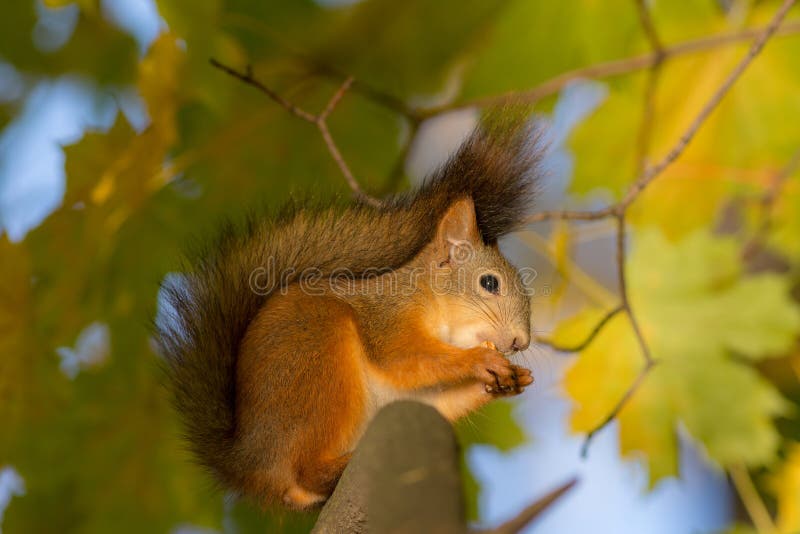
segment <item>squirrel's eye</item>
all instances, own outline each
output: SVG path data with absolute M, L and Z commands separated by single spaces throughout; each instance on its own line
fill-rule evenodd
M 498 279 L 495 275 L 487 274 L 480 277 L 480 284 L 482 288 L 491 293 L 496 294 L 499 292 L 499 288 L 500 284 Z

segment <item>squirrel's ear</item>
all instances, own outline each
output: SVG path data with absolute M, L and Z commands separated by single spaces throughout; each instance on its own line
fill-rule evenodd
M 466 243 L 477 245 L 482 241 L 477 225 L 474 204 L 472 198 L 465 198 L 456 201 L 449 207 L 439 222 L 435 239 L 436 248 L 439 255 L 443 256 L 443 261 L 449 258 L 454 246 L 458 247 Z

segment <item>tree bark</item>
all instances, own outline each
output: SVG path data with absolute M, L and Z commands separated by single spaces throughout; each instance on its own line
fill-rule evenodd
M 450 424 L 432 407 L 417 402 L 400 401 L 386 407 L 380 411 L 369 426 L 333 494 L 321 512 L 313 532 L 318 533 L 414 532 L 463 533 L 467 531 L 464 503 L 458 463 L 458 446 Z

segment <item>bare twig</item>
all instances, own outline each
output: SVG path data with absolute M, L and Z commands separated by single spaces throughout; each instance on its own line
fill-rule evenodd
M 595 79 L 622 75 L 650 67 L 656 63 L 680 56 L 709 50 L 722 46 L 747 41 L 762 34 L 766 28 L 754 28 L 733 32 L 723 33 L 681 43 L 664 48 L 660 53 L 650 53 L 591 65 L 562 73 L 529 90 L 523 91 L 514 91 L 499 95 L 495 95 L 413 110 L 412 114 L 422 119 L 450 111 L 473 107 L 484 107 L 512 102 L 534 102 L 557 93 L 570 82 L 579 79 Z M 790 35 L 800 32 L 800 20 L 794 20 L 782 26 L 777 33 L 781 35 Z
M 482 532 L 485 534 L 515 534 L 521 531 L 536 518 L 576 485 L 578 481 L 577 479 L 572 479 L 549 493 L 540 499 L 520 511 L 518 515 L 492 530 Z
M 317 118 L 316 116 L 296 106 L 282 97 L 277 93 L 254 78 L 252 74 L 252 69 L 248 66 L 244 73 L 238 71 L 212 58 L 210 62 L 212 66 L 243 82 L 256 88 L 289 112 L 294 115 L 310 123 L 315 123 Z
M 655 116 L 655 96 L 661 70 L 661 64 L 654 64 L 648 72 L 644 90 L 643 101 L 642 119 L 637 137 L 636 150 L 634 165 L 634 169 L 636 176 L 641 176 L 646 172 Z
M 602 209 L 592 211 L 570 210 L 559 210 L 543 211 L 533 214 L 526 219 L 526 222 L 530 223 L 554 220 L 567 220 L 594 221 L 611 217 L 615 214 L 616 204 Z
M 618 281 L 620 294 L 622 301 L 622 308 L 626 313 L 639 345 L 645 364 L 638 376 L 604 420 L 590 431 L 585 438 L 581 454 L 585 457 L 588 452 L 589 445 L 594 436 L 616 418 L 638 388 L 655 363 L 648 345 L 644 337 L 636 316 L 631 307 L 627 285 L 626 274 L 625 248 L 626 234 L 625 207 L 623 207 L 616 216 L 617 221 L 616 256 L 618 271 Z
M 755 526 L 759 534 L 776 534 L 778 530 L 765 504 L 761 498 L 745 466 L 740 464 L 735 464 L 729 469 L 729 473 L 734 486 L 748 515 Z
M 660 162 L 648 169 L 642 177 L 634 183 L 620 203 L 626 207 L 665 169 L 680 156 L 710 115 L 716 108 L 730 89 L 764 47 L 766 43 L 779 27 L 795 0 L 784 0 L 782 4 L 770 22 L 758 38 L 754 41 L 747 54 L 734 69 L 701 110 L 673 148 Z
M 536 342 L 547 346 L 559 352 L 579 352 L 588 347 L 595 338 L 603 329 L 610 320 L 625 309 L 621 304 L 607 312 L 582 342 L 573 346 L 560 346 L 542 338 L 536 338 Z
M 629 318 L 631 325 L 641 349 L 642 355 L 648 365 L 653 364 L 653 358 L 648 345 L 644 337 L 639 324 L 632 310 L 629 298 L 629 294 L 627 284 L 625 251 L 626 231 L 625 211 L 618 213 L 617 220 L 617 238 L 616 242 L 619 289 L 622 301 L 622 305 Z
M 634 0 L 637 8 L 641 26 L 649 42 L 654 54 L 661 56 L 661 60 L 663 60 L 663 52 L 664 48 L 653 23 L 649 10 L 646 4 L 646 0 Z
M 354 80 L 352 76 L 346 78 L 337 91 L 332 96 L 329 100 L 324 110 L 319 115 L 317 118 L 317 122 L 325 121 L 338 104 L 344 95 L 352 85 Z
M 618 416 L 622 409 L 628 402 L 633 395 L 639 388 L 655 363 L 651 362 L 645 364 L 623 395 L 605 418 L 604 420 L 588 433 L 585 438 L 581 448 L 581 456 L 585 458 L 588 454 L 588 450 L 591 443 L 596 434 L 610 424 Z
M 771 36 L 775 34 L 781 22 L 793 4 L 795 0 L 785 0 L 771 21 L 754 42 L 746 55 L 738 64 L 698 113 L 673 148 L 655 165 L 647 169 L 630 187 L 620 202 L 599 210 L 589 211 L 581 211 L 569 210 L 540 212 L 528 218 L 528 222 L 535 222 L 558 219 L 567 220 L 597 220 L 615 216 L 629 206 L 642 192 L 645 188 L 680 156 L 710 115 L 753 60 L 760 52 Z
M 316 126 L 332 158 L 340 170 L 355 197 L 362 201 L 374 206 L 380 206 L 380 201 L 364 192 L 343 157 L 328 128 L 327 119 L 334 110 L 353 83 L 353 77 L 347 77 L 329 100 L 322 112 L 317 115 L 311 113 L 295 105 L 256 79 L 253 74 L 252 69 L 248 66 L 244 72 L 240 72 L 211 58 L 211 65 L 249 85 L 255 87 L 293 115 Z

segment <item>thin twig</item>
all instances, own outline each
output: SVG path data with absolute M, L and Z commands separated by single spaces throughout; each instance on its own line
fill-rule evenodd
M 625 248 L 626 234 L 626 224 L 624 210 L 617 215 L 617 237 L 616 242 L 619 290 L 622 301 L 622 305 L 628 317 L 640 347 L 642 355 L 648 365 L 653 364 L 653 358 L 648 345 L 644 337 L 640 326 L 631 306 L 627 284 Z
M 754 41 L 747 54 L 739 63 L 707 102 L 681 137 L 678 142 L 660 162 L 648 169 L 642 177 L 633 184 L 620 204 L 627 207 L 658 175 L 680 156 L 710 115 L 717 107 L 727 93 L 763 48 L 768 40 L 776 31 L 796 0 L 785 0 L 760 36 Z
M 602 422 L 589 432 L 584 439 L 581 449 L 581 457 L 586 458 L 588 454 L 588 450 L 591 443 L 596 434 L 614 421 L 624 407 L 633 395 L 639 388 L 655 363 L 650 362 L 645 364 L 623 395 Z
M 539 222 L 553 220 L 567 220 L 594 221 L 608 218 L 614 216 L 616 205 L 612 205 L 605 208 L 591 211 L 573 210 L 559 210 L 543 211 L 533 214 L 526 219 L 527 223 Z
M 629 206 L 644 190 L 648 185 L 676 160 L 681 156 L 683 152 L 707 119 L 742 74 L 763 48 L 770 37 L 775 34 L 781 22 L 793 4 L 795 0 L 785 0 L 771 21 L 753 43 L 745 57 L 738 64 L 698 113 L 673 148 L 656 164 L 645 171 L 630 187 L 620 202 L 602 209 L 591 211 L 582 211 L 568 210 L 540 212 L 528 218 L 526 222 L 535 222 L 558 219 L 565 220 L 596 220 L 612 217 Z
M 648 71 L 643 98 L 643 102 L 642 119 L 637 137 L 634 172 L 636 176 L 641 176 L 646 172 L 655 117 L 655 100 L 656 90 L 660 76 L 661 70 L 661 64 L 654 64 Z
M 759 495 L 745 466 L 737 464 L 729 468 L 729 473 L 734 486 L 748 515 L 756 528 L 759 534 L 772 534 L 777 532 L 776 526 L 766 506 Z
M 209 61 L 212 66 L 243 82 L 256 88 L 292 114 L 310 123 L 315 123 L 317 119 L 316 116 L 298 107 L 287 100 L 274 91 L 257 80 L 253 77 L 251 67 L 247 67 L 244 73 L 238 71 L 212 58 Z
M 664 48 L 656 30 L 648 8 L 646 4 L 646 0 L 634 0 L 637 8 L 637 10 L 642 28 L 650 44 L 651 48 L 655 54 L 659 54 L 663 57 L 663 52 Z
M 369 84 L 363 80 L 357 79 L 352 83 L 352 90 L 369 100 L 374 102 L 405 117 L 413 123 L 419 123 L 420 119 L 415 111 L 406 104 L 401 98 L 381 90 Z M 301 61 L 306 64 L 317 73 L 328 78 L 341 79 L 346 76 L 342 72 L 330 65 L 323 63 L 316 59 L 300 53 L 293 54 Z
M 475 107 L 485 107 L 513 102 L 522 102 L 531 103 L 557 93 L 565 86 L 574 80 L 603 78 L 622 75 L 650 67 L 656 63 L 680 56 L 709 50 L 722 46 L 749 40 L 762 34 L 767 27 L 761 27 L 732 32 L 723 33 L 681 43 L 664 48 L 661 53 L 650 53 L 591 65 L 562 73 L 529 90 L 521 91 L 512 91 L 504 94 L 482 97 L 425 108 L 419 108 L 410 112 L 421 119 L 460 109 Z M 800 20 L 793 20 L 782 27 L 777 33 L 781 35 L 790 35 L 800 32 Z
M 336 144 L 331 135 L 326 122 L 323 119 L 316 124 L 328 149 L 333 159 L 339 168 L 349 186 L 357 198 L 367 203 L 376 207 L 380 206 L 381 202 L 377 199 L 365 193 L 361 188 L 341 154 Z
M 595 326 L 586 338 L 579 344 L 571 346 L 560 346 L 542 338 L 536 338 L 536 342 L 547 346 L 559 352 L 580 352 L 587 348 L 596 337 L 603 329 L 608 322 L 619 313 L 624 310 L 624 306 L 620 305 L 607 312 Z
M 519 532 L 523 529 L 577 484 L 578 480 L 575 478 L 557 488 L 519 512 L 518 515 L 492 530 L 482 532 L 485 534 L 515 534 Z
M 343 157 L 328 128 L 327 119 L 334 110 L 354 81 L 352 77 L 347 77 L 334 94 L 330 98 L 322 112 L 317 115 L 311 113 L 295 105 L 256 79 L 249 65 L 244 72 L 240 72 L 211 58 L 211 65 L 249 85 L 255 87 L 292 114 L 316 126 L 319 131 L 328 151 L 344 177 L 354 196 L 360 200 L 376 207 L 381 205 L 380 201 L 364 192 Z
M 617 221 L 616 248 L 616 258 L 618 270 L 618 281 L 620 294 L 622 301 L 622 308 L 626 313 L 639 345 L 645 364 L 637 377 L 606 418 L 591 430 L 585 438 L 581 453 L 585 457 L 588 452 L 589 445 L 594 436 L 614 420 L 636 391 L 655 363 L 648 345 L 630 303 L 626 277 L 626 267 L 625 252 L 626 230 L 625 211 L 623 207 L 616 217 Z
M 317 118 L 317 122 L 325 121 L 338 104 L 344 95 L 352 85 L 354 80 L 353 76 L 348 76 L 329 100 L 324 110 L 319 115 Z
M 639 23 L 641 24 L 648 41 L 650 42 L 650 47 L 654 53 L 661 53 L 663 59 L 664 46 L 661 42 L 652 19 L 650 16 L 650 11 L 645 3 L 646 0 L 634 0 L 636 4 L 636 9 L 639 14 Z

